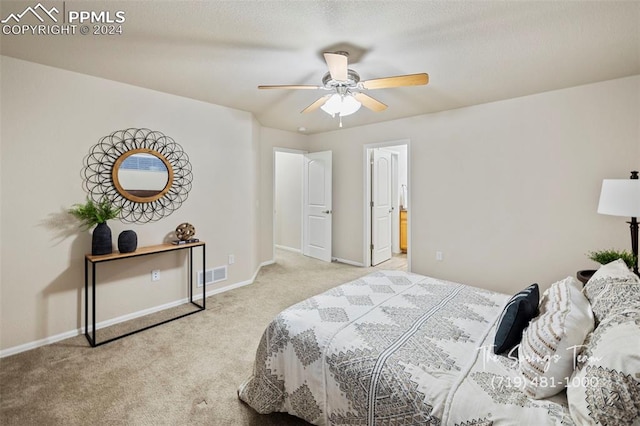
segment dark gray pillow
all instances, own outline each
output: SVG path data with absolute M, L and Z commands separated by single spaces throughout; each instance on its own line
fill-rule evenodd
M 505 306 L 497 325 L 494 343 L 494 354 L 501 354 L 509 351 L 514 347 L 519 344 L 522 338 L 522 333 L 529 323 L 538 314 L 539 294 L 539 288 L 536 282 L 516 294 L 511 298 Z

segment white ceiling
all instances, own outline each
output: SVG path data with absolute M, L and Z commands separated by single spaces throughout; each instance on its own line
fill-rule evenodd
M 378 114 L 365 109 L 343 119 L 345 128 L 499 100 L 632 75 L 640 74 L 640 2 L 634 1 L 246 1 L 53 1 L 41 0 L 46 7 L 56 5 L 62 10 L 125 11 L 122 35 L 105 36 L 84 35 L 62 36 L 1 35 L 0 51 L 4 55 L 252 112 L 262 125 L 292 131 L 304 126 L 309 134 L 337 129 L 338 122 L 320 110 L 304 115 L 299 112 L 326 92 L 309 90 L 257 90 L 259 84 L 318 84 L 327 70 L 321 52 L 344 42 L 351 45 L 350 65 L 364 80 L 426 71 L 430 77 L 429 85 L 369 91 L 370 95 L 388 105 L 388 109 Z M 38 0 L 13 2 L 3 0 L 0 7 L 2 19 L 37 4 Z

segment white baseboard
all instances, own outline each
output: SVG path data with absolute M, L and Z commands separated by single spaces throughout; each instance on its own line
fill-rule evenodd
M 2 358 L 13 355 L 80 335 L 85 334 L 85 326 L 78 329 L 69 331 L 24 344 L 2 350 L 0 350 L 0 358 Z M 187 303 L 189 299 L 185 298 L 180 300 L 128 314 L 119 317 L 96 323 L 96 330 L 102 328 L 110 326 L 174 307 Z M 215 295 L 241 287 L 252 284 L 255 280 L 262 267 L 275 263 L 274 259 L 260 264 L 254 273 L 251 279 L 214 289 L 206 292 L 205 297 Z M 198 294 L 194 294 L 194 300 L 202 300 L 202 292 Z
M 302 253 L 302 250 L 286 246 L 276 244 L 275 246 L 276 248 L 292 252 L 298 253 Z
M 124 315 L 111 319 L 96 323 L 96 330 L 114 325 L 148 315 L 167 309 L 179 306 L 188 303 L 188 299 L 185 298 L 180 300 L 171 302 L 165 304 L 142 310 L 132 313 Z M 82 327 L 76 331 L 80 334 L 84 334 L 86 328 Z M 202 297 L 200 294 L 200 300 Z
M 364 264 L 359 262 L 356 262 L 344 259 L 338 258 L 333 258 L 333 262 L 334 261 L 346 264 L 353 266 L 362 267 L 364 267 Z
M 271 260 L 263 262 L 260 264 L 260 268 L 255 273 L 253 278 L 255 279 L 261 267 L 267 266 L 270 265 L 275 264 L 275 260 Z
M 77 329 L 59 334 L 35 341 L 20 345 L 0 351 L 0 358 L 2 358 L 23 352 L 63 340 L 77 336 L 81 334 L 81 330 Z

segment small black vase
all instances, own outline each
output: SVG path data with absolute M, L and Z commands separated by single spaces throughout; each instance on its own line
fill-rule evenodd
M 137 247 L 137 234 L 132 230 L 125 230 L 120 233 L 118 239 L 118 248 L 121 253 L 127 253 L 135 251 Z
M 101 223 L 96 226 L 93 232 L 92 239 L 92 255 L 103 255 L 112 253 L 112 236 L 110 228 L 108 227 L 106 223 Z

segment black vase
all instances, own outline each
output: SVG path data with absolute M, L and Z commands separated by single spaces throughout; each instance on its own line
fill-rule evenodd
M 101 223 L 96 226 L 93 232 L 92 239 L 92 255 L 103 255 L 112 253 L 112 236 L 110 228 L 105 223 Z
M 125 230 L 120 233 L 118 239 L 118 248 L 121 253 L 127 253 L 135 251 L 137 247 L 137 234 L 132 230 Z

